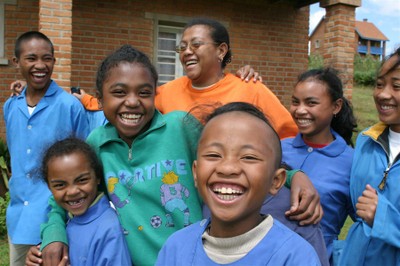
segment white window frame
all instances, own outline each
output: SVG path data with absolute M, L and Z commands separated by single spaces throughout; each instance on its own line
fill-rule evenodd
M 320 40 L 316 40 L 315 43 L 315 48 L 318 48 L 316 49 L 320 48 Z
M 9 64 L 9 60 L 5 57 L 5 4 L 12 4 L 16 5 L 17 1 L 18 0 L 0 0 L 0 65 L 7 65 Z
M 156 67 L 158 64 L 158 37 L 160 30 L 165 30 L 165 32 L 177 33 L 176 44 L 178 44 L 181 38 L 181 33 L 182 35 L 184 25 L 192 18 L 189 17 L 175 16 L 146 12 L 145 14 L 145 18 L 153 20 L 154 30 L 154 40 L 153 63 Z M 184 75 L 183 69 L 179 59 L 179 55 L 175 52 L 175 78 L 178 78 Z
M 182 35 L 183 26 L 181 27 L 172 26 L 160 24 L 157 25 L 157 37 L 156 46 L 158 46 L 158 34 L 160 32 L 172 33 L 175 34 L 175 44 L 177 45 L 181 39 Z M 179 54 L 178 54 L 174 51 L 173 51 L 175 59 L 174 63 L 175 69 L 174 74 L 175 72 L 173 79 L 179 78 L 180 77 L 184 75 L 182 64 L 180 63 Z M 156 52 L 155 50 L 156 57 L 153 59 L 158 67 L 159 60 L 159 56 L 158 52 L 159 48 L 157 47 Z M 157 69 L 159 73 L 160 73 L 160 69 Z M 161 86 L 162 83 L 157 84 Z

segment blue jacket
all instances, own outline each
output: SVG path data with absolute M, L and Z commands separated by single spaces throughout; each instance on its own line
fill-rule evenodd
M 124 235 L 115 210 L 111 208 L 110 204 L 106 196 L 99 196 L 94 204 L 82 215 L 71 218 L 67 225 L 67 232 L 69 244 L 69 257 L 71 265 L 82 266 L 99 265 L 108 266 L 126 266 L 132 264 Z
M 9 184 L 11 201 L 7 209 L 7 226 L 8 234 L 13 244 L 27 244 L 34 245 L 40 242 L 40 224 L 47 220 L 48 204 L 48 199 L 51 194 L 46 184 L 36 174 L 44 151 L 50 144 L 73 134 L 84 139 L 89 132 L 86 114 L 81 103 L 73 96 L 66 92 L 53 81 L 52 81 L 44 96 L 37 105 L 31 116 L 28 112 L 26 97 L 26 88 L 20 95 L 8 99 L 4 105 L 3 111 L 6 127 L 7 144 L 10 152 L 12 174 Z
M 315 251 L 308 242 L 276 220 L 274 220 L 273 225 L 264 238 L 246 255 L 237 261 L 225 265 L 230 266 L 251 265 L 255 266 L 262 265 L 320 265 L 320 261 Z M 202 241 L 202 235 L 206 229 L 210 221 L 209 219 L 198 222 L 176 232 L 168 239 L 159 253 L 157 260 L 156 265 L 161 266 L 166 265 L 171 266 L 206 265 L 210 266 L 215 265 L 220 265 L 210 259 L 204 249 Z
M 366 185 L 369 184 L 378 192 L 378 203 L 372 228 L 360 218 L 357 219 L 350 229 L 347 236 L 339 265 L 400 265 L 400 166 L 399 157 L 398 155 L 391 166 L 388 161 L 389 153 L 388 133 L 389 129 L 384 123 L 379 123 L 360 133 L 357 139 L 351 177 L 350 187 L 352 203 L 355 206 L 359 197 L 365 189 Z M 384 173 L 387 169 L 387 177 L 385 185 L 381 190 L 378 186 L 382 182 Z
M 313 148 L 306 145 L 300 133 L 294 138 L 289 138 L 282 140 L 283 162 L 295 169 L 300 169 L 306 173 L 317 190 L 319 194 L 324 213 L 321 224 L 329 258 L 332 253 L 333 240 L 337 239 L 341 229 L 345 222 L 349 214 L 354 220 L 354 210 L 351 204 L 350 195 L 350 175 L 353 155 L 354 151 L 339 134 L 332 130 L 335 140 L 328 145 L 322 148 Z

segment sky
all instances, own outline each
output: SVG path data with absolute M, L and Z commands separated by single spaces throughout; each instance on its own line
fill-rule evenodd
M 400 0 L 361 0 L 361 7 L 356 8 L 356 20 L 361 21 L 366 18 L 376 26 L 390 41 L 386 42 L 386 55 L 388 55 L 394 51 L 394 49 L 400 47 Z M 318 23 L 325 14 L 325 9 L 319 7 L 319 3 L 310 6 L 310 33 L 312 32 Z

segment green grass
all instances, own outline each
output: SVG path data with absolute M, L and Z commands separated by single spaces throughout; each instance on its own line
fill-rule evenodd
M 353 97 L 352 102 L 353 106 L 353 110 L 357 119 L 358 131 L 365 129 L 365 128 L 374 124 L 379 121 L 374 101 L 372 96 L 373 88 L 371 87 L 354 87 L 353 90 Z
M 9 248 L 8 243 L 7 236 L 0 236 L 0 266 L 4 266 L 9 265 Z
M 353 98 L 352 102 L 355 115 L 357 119 L 358 129 L 357 127 L 358 133 L 365 128 L 372 125 L 378 121 L 377 114 L 372 96 L 373 89 L 370 87 L 355 87 L 353 90 Z M 0 266 L 4 266 L 9 264 L 9 258 L 7 236 L 0 236 Z M 348 230 L 353 222 L 349 217 L 342 229 L 340 234 L 339 239 L 344 239 L 347 235 Z M 353 137 L 355 144 L 356 133 Z

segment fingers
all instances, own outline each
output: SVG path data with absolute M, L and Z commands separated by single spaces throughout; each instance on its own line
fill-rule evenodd
M 26 82 L 22 80 L 16 80 L 10 84 L 11 95 L 9 96 L 18 96 L 21 92 L 22 91 L 26 84 Z
M 43 265 L 58 265 L 62 260 L 62 258 L 68 254 L 68 247 L 66 247 L 63 243 L 59 242 L 53 242 L 45 247 L 42 252 L 42 255 Z
M 305 191 L 298 195 L 300 196 L 297 198 L 300 200 L 298 203 L 294 201 L 290 210 L 285 213 L 291 220 L 298 220 L 300 225 L 316 224 L 321 220 L 323 216 L 323 212 L 322 207 L 320 204 L 320 199 L 318 194 L 310 194 Z
M 38 245 L 39 246 L 34 246 L 29 249 L 27 254 L 25 262 L 27 266 L 38 266 L 42 264 L 41 254 L 40 250 L 40 246 Z
M 80 99 L 84 96 L 83 95 L 76 93 L 71 93 L 71 94 L 80 100 L 82 100 Z
M 365 190 L 363 191 L 362 196 L 359 197 L 356 206 L 356 214 L 365 221 L 368 225 L 372 227 L 373 225 L 375 215 L 378 203 L 378 196 L 376 190 L 369 185 L 367 185 Z
M 68 261 L 69 263 L 68 256 L 63 256 L 63 257 L 59 264 L 57 265 L 60 266 L 65 266 L 69 265 Z

